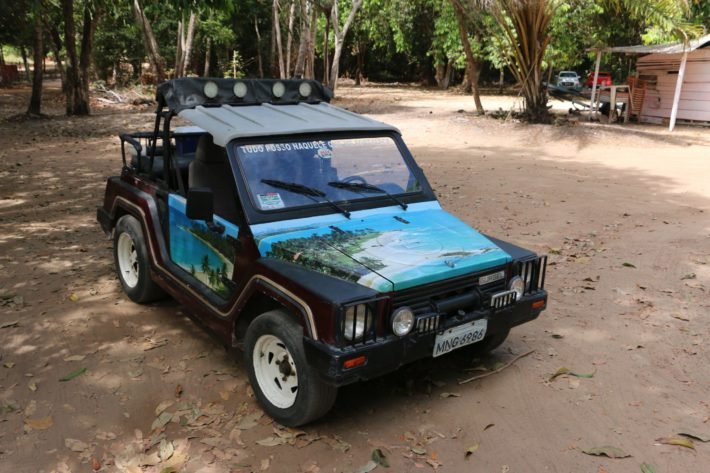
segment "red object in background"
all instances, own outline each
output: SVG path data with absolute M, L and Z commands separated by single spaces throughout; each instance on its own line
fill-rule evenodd
M 0 83 L 5 84 L 11 83 L 17 81 L 19 78 L 19 74 L 18 69 L 16 65 L 0 65 Z
M 606 72 L 599 72 L 597 79 L 597 86 L 612 86 L 612 78 L 610 73 Z M 592 71 L 588 76 L 585 82 L 585 87 L 592 87 L 594 82 L 594 74 Z

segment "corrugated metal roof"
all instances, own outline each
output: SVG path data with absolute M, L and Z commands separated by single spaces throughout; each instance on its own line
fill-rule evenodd
M 674 43 L 658 45 L 644 45 L 624 46 L 601 48 L 593 48 L 590 50 L 597 51 L 617 53 L 640 54 L 675 54 L 682 53 L 686 51 L 691 52 L 710 43 L 710 34 L 690 41 L 688 45 L 682 43 Z
M 316 104 L 303 103 L 284 105 L 274 105 L 265 103 L 260 105 L 238 106 L 224 105 L 217 107 L 198 106 L 193 109 L 186 109 L 177 114 L 213 135 L 215 144 L 224 146 L 235 138 L 322 132 L 351 131 L 369 131 L 390 130 L 398 132 L 400 131 L 395 127 L 323 102 Z

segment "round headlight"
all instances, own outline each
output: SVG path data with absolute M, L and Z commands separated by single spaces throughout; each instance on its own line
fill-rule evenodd
M 408 307 L 400 307 L 393 312 L 392 321 L 392 329 L 395 334 L 400 337 L 407 335 L 411 331 L 414 326 L 415 317 L 413 311 Z
M 243 82 L 236 82 L 233 87 L 233 92 L 236 97 L 240 98 L 244 98 L 246 95 L 248 90 L 246 84 Z
M 356 341 L 362 339 L 366 331 L 371 329 L 373 321 L 373 316 L 369 312 L 368 306 L 364 304 L 359 304 L 359 305 L 348 307 L 345 314 L 345 324 L 343 336 L 350 341 Z M 365 320 L 367 317 L 367 327 L 365 324 Z
M 203 90 L 204 94 L 207 98 L 211 99 L 215 98 L 218 94 L 219 88 L 218 90 L 218 86 L 215 82 L 211 81 L 209 81 L 204 84 Z
M 275 82 L 272 87 L 272 91 L 273 95 L 277 98 L 281 98 L 285 93 L 285 86 L 283 82 Z
M 520 300 L 523 295 L 525 283 L 524 283 L 523 279 L 518 276 L 514 276 L 511 280 L 509 284 L 509 289 L 515 291 L 517 296 L 516 300 Z
M 311 85 L 307 82 L 302 82 L 299 86 L 299 94 L 303 97 L 305 98 L 311 95 L 312 89 Z

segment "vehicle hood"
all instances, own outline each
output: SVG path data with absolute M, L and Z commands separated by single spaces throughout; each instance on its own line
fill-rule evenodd
M 327 274 L 358 283 L 382 292 L 404 289 L 498 266 L 510 261 L 511 257 L 487 238 L 460 220 L 441 209 L 438 202 L 411 204 L 405 212 L 400 206 L 353 212 L 349 220 L 340 214 L 255 225 L 251 227 L 262 257 L 279 258 Z

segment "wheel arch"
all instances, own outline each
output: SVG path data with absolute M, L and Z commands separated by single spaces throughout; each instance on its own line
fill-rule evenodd
M 240 310 L 239 316 L 235 320 L 232 332 L 232 346 L 241 346 L 248 327 L 260 314 L 275 310 L 280 310 L 293 319 L 303 328 L 304 334 L 312 338 L 317 338 L 316 330 L 309 307 L 305 302 L 292 296 L 282 288 L 276 287 L 275 283 L 261 279 L 257 279 L 251 292 Z

